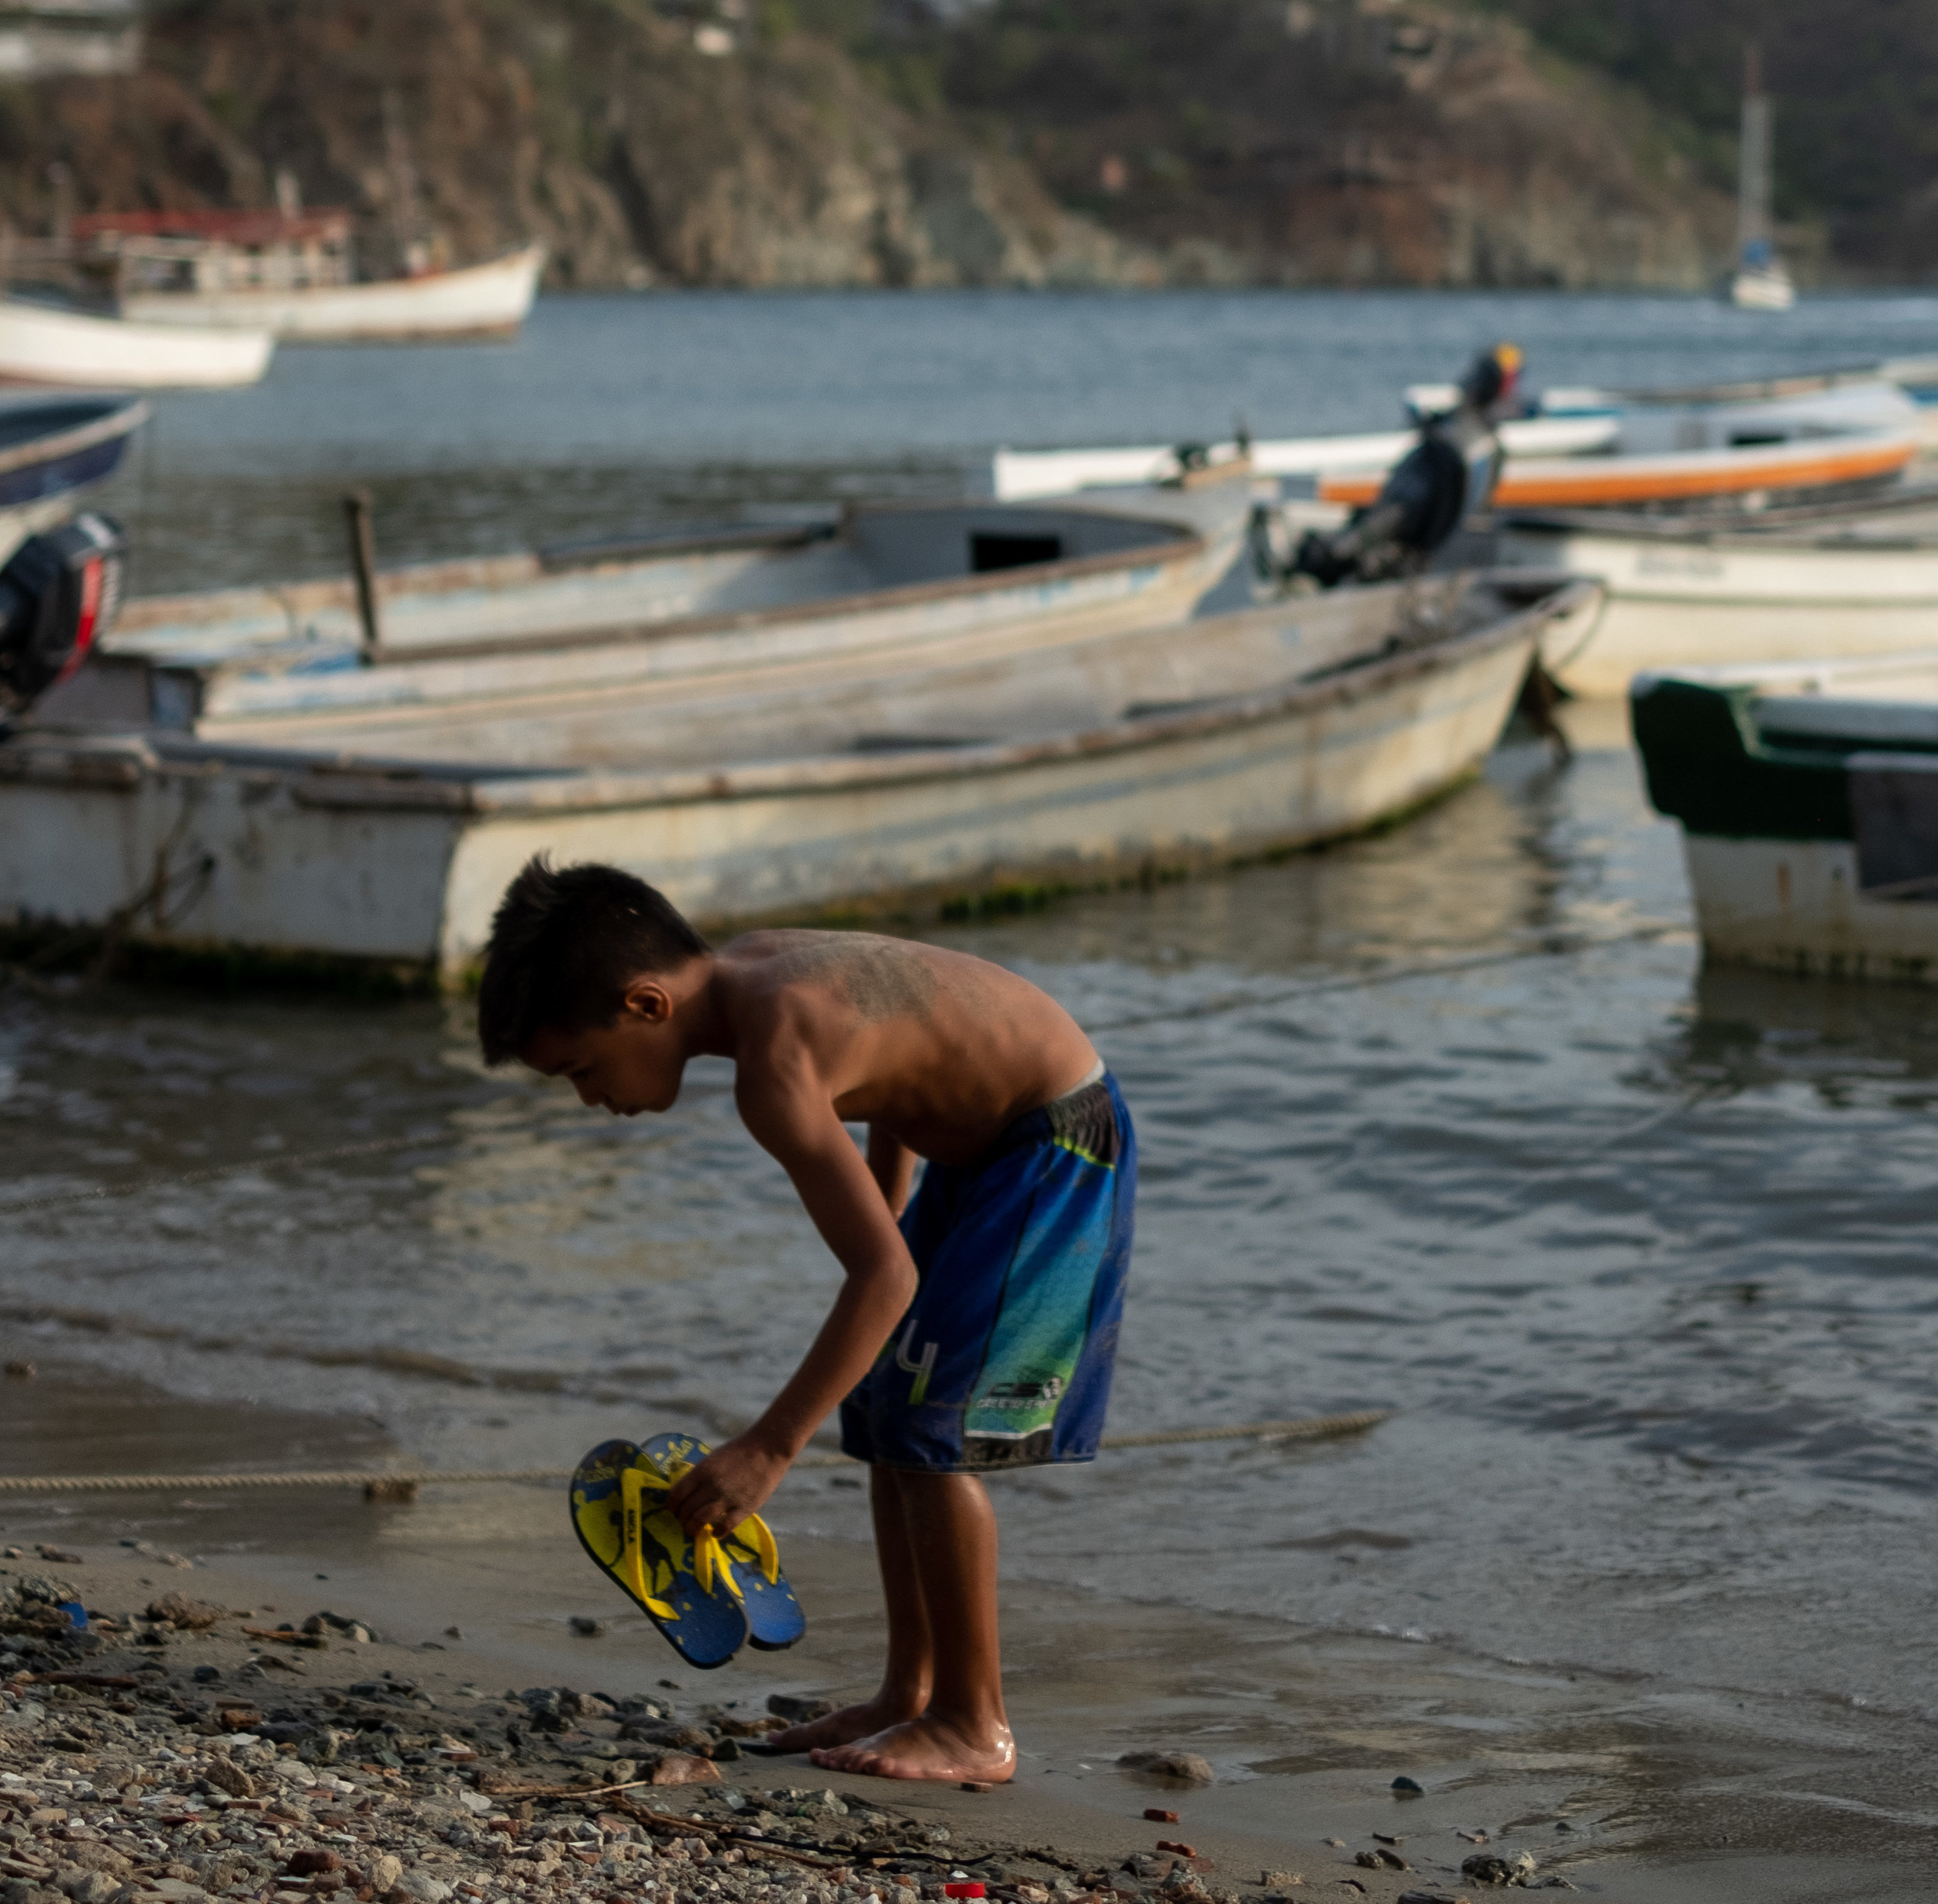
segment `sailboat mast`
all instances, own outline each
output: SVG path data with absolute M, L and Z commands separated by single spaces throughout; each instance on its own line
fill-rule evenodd
M 1740 153 L 1738 255 L 1767 252 L 1772 236 L 1772 129 L 1771 102 L 1762 90 L 1760 47 L 1753 40 L 1746 47 Z

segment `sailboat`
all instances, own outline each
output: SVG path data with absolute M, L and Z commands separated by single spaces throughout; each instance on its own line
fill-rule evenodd
M 1788 310 L 1795 302 L 1795 287 L 1772 240 L 1771 190 L 1772 120 L 1771 102 L 1762 89 L 1759 49 L 1754 42 L 1747 49 L 1740 153 L 1738 253 L 1736 268 L 1729 282 L 1729 300 L 1739 308 L 1770 311 Z

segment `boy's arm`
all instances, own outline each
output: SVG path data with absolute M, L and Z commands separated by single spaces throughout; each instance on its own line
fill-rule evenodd
M 867 1133 L 867 1163 L 893 1216 L 899 1218 L 909 1200 L 917 1157 L 881 1126 L 871 1124 Z
M 736 1095 L 749 1132 L 785 1168 L 809 1216 L 846 1273 L 843 1286 L 801 1365 L 754 1425 L 719 1448 L 673 1489 L 668 1504 L 690 1534 L 707 1524 L 722 1535 L 761 1507 L 818 1426 L 871 1368 L 916 1292 L 917 1274 L 880 1185 L 836 1114 L 824 1087 L 810 1076 L 782 1074 L 743 1064 Z

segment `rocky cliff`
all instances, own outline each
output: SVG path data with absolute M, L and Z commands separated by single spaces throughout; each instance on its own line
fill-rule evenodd
M 702 9 L 680 15 L 635 0 L 157 0 L 140 74 L 0 88 L 0 212 L 19 231 L 44 231 L 54 213 L 50 166 L 65 164 L 81 209 L 268 203 L 284 173 L 309 203 L 353 206 L 366 270 L 393 268 L 409 203 L 446 258 L 478 258 L 536 235 L 550 245 L 555 285 L 899 286 L 1287 283 L 1700 285 L 1727 240 L 1727 206 L 1653 153 L 1646 113 L 1533 57 L 1519 28 L 1464 12 L 1335 0 L 1004 0 L 953 23 L 920 12 L 898 14 L 897 60 L 878 59 L 880 12 L 844 36 L 778 0 L 665 0 Z

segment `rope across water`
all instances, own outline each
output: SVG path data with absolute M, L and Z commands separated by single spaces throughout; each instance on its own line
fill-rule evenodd
M 420 1486 L 528 1483 L 560 1484 L 571 1479 L 570 1469 L 535 1468 L 519 1470 L 345 1470 L 164 1475 L 0 1476 L 0 1495 L 105 1495 L 156 1492 L 201 1493 L 241 1490 L 359 1488 L 375 1494 L 402 1493 Z M 1364 1433 L 1391 1418 L 1392 1411 L 1368 1410 L 1331 1416 L 1103 1437 L 1103 1450 L 1132 1450 L 1240 1440 L 1283 1441 L 1336 1439 Z M 843 1454 L 815 1454 L 795 1461 L 795 1469 L 840 1469 L 862 1465 Z

